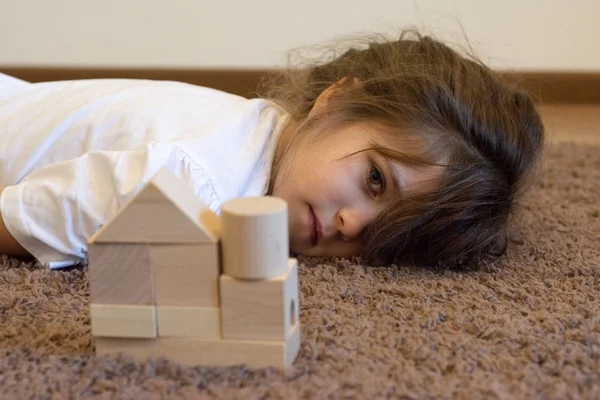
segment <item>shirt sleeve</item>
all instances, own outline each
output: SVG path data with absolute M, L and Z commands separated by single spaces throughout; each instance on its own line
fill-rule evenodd
M 147 183 L 160 168 L 165 166 L 194 191 L 194 193 L 216 213 L 220 203 L 209 177 L 199 164 L 189 157 L 175 143 L 159 144 L 153 143 L 140 150 L 126 151 L 101 151 L 88 153 L 78 158 L 46 166 L 35 171 L 16 184 L 5 188 L 0 199 L 0 209 L 7 228 L 14 238 L 42 264 L 52 269 L 87 263 L 87 240 Z

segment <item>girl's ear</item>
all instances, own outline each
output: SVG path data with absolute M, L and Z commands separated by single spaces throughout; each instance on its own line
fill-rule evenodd
M 336 95 L 339 88 L 343 85 L 348 81 L 348 77 L 343 77 L 345 78 L 340 79 L 337 83 L 333 84 L 321 93 L 315 101 L 315 103 L 309 114 L 309 116 L 313 114 L 318 111 L 320 111 L 326 108 L 330 99 Z M 353 78 L 353 82 L 355 85 L 359 83 L 359 81 L 357 78 Z

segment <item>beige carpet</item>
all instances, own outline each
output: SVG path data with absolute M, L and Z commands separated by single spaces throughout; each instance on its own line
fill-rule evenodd
M 600 146 L 565 144 L 550 146 L 541 181 L 536 185 L 515 225 L 508 256 L 478 272 L 442 273 L 398 267 L 375 269 L 347 261 L 331 263 L 302 259 L 300 270 L 300 311 L 303 333 L 300 355 L 290 371 L 252 370 L 240 366 L 228 368 L 183 367 L 162 359 L 141 364 L 125 358 L 94 358 L 89 321 L 89 289 L 85 270 L 51 272 L 4 257 L 0 259 L 0 399 L 124 398 L 154 399 L 171 398 L 283 398 L 287 399 L 364 398 L 441 399 L 445 398 L 538 399 L 600 399 Z

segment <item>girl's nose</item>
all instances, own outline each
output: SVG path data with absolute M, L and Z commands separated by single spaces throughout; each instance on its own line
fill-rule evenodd
M 345 240 L 353 240 L 359 238 L 361 235 L 372 222 L 375 214 L 373 210 L 352 208 L 341 208 L 336 215 L 336 227 L 341 237 Z

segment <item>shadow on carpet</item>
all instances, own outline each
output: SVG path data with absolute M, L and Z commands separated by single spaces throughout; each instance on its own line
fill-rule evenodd
M 300 354 L 290 370 L 269 369 L 186 367 L 161 359 L 140 363 L 126 357 L 93 357 L 94 341 L 90 333 L 89 292 L 86 269 L 51 271 L 0 255 L 0 399 L 97 398 L 101 399 L 124 398 L 245 398 L 501 398 L 600 398 L 600 170 L 600 148 L 588 145 L 549 145 L 541 178 L 523 202 L 523 208 L 512 227 L 511 242 L 506 256 L 476 272 L 433 272 L 404 267 L 370 268 L 348 260 L 326 261 L 300 258 L 300 314 L 303 335 Z

